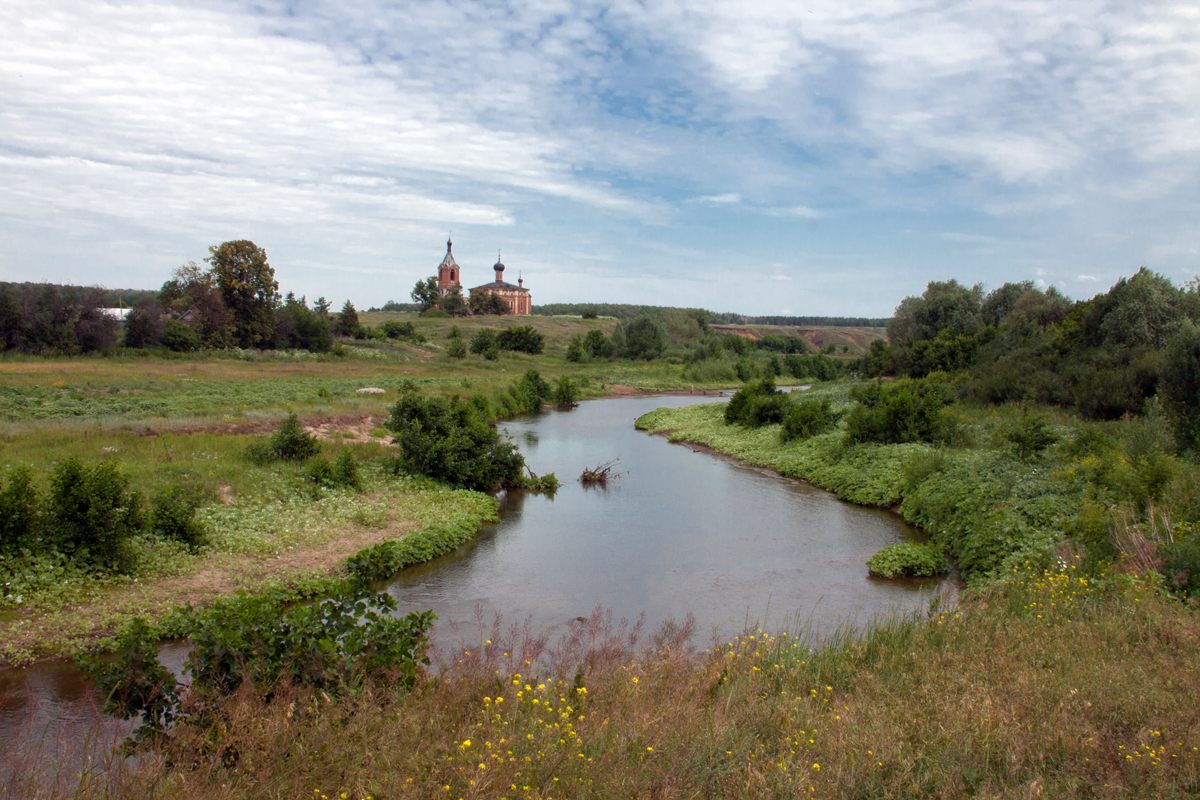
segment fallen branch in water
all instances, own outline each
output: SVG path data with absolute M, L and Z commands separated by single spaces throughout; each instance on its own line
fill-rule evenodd
M 621 474 L 612 472 L 614 465 L 619 464 L 619 457 L 603 463 L 592 469 L 585 468 L 579 479 L 585 486 L 596 485 L 606 485 L 609 479 L 619 479 Z

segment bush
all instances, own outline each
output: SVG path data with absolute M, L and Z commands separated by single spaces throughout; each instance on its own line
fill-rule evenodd
M 200 349 L 202 342 L 200 334 L 187 324 L 176 320 L 169 319 L 164 322 L 162 341 L 164 347 L 175 352 L 192 352 Z
M 8 470 L 7 484 L 0 493 L 0 554 L 17 554 L 22 547 L 30 545 L 40 529 L 42 508 L 40 495 L 33 483 L 33 472 L 28 466 L 21 464 Z
M 467 347 L 464 339 L 460 336 L 451 338 L 447 347 L 447 354 L 449 358 L 460 359 L 465 358 L 467 354 Z
M 545 337 L 531 325 L 524 325 L 501 330 L 496 337 L 496 341 L 499 348 L 505 350 L 525 352 L 533 355 L 540 354 L 544 351 Z
M 880 577 L 891 578 L 902 576 L 931 576 L 941 574 L 949 570 L 949 565 L 940 548 L 935 544 L 900 543 L 883 548 L 868 560 L 867 565 L 872 574 Z
M 152 532 L 161 538 L 183 542 L 194 552 L 204 545 L 206 538 L 204 529 L 195 517 L 196 509 L 203 504 L 204 498 L 201 493 L 189 487 L 174 485 L 157 492 L 151 500 L 150 527 Z
M 402 322 L 395 320 L 390 320 L 381 324 L 379 328 L 387 338 L 391 339 L 406 340 L 417 344 L 421 344 L 427 341 L 426 337 L 417 330 L 411 321 Z
M 849 443 L 873 442 L 887 444 L 940 441 L 948 434 L 949 424 L 944 413 L 944 406 L 950 402 L 950 396 L 941 384 L 928 381 L 903 381 L 885 389 L 881 382 L 875 381 L 866 386 L 856 386 L 850 395 L 860 403 L 850 411 L 847 422 L 847 438 Z
M 514 413 L 532 412 L 537 413 L 541 411 L 545 401 L 551 398 L 553 391 L 549 383 L 544 380 L 536 369 L 530 368 L 524 375 L 513 384 L 508 393 L 516 403 L 510 410 Z
M 1031 415 L 1026 406 L 1022 411 L 1022 418 L 1020 424 L 1005 431 L 1003 435 L 1006 440 L 1013 444 L 1017 457 L 1023 462 L 1027 462 L 1037 457 L 1048 447 L 1058 441 L 1058 436 L 1050 431 L 1043 415 Z
M 315 437 L 300 428 L 296 414 L 294 413 L 281 420 L 275 433 L 270 440 L 270 449 L 278 458 L 286 460 L 294 459 L 299 460 L 305 460 L 317 454 L 320 450 L 320 444 Z
M 318 487 L 335 488 L 346 488 L 361 489 L 361 479 L 358 473 L 358 465 L 353 453 L 349 450 L 344 450 L 340 456 L 333 462 L 323 458 L 314 460 L 307 470 L 307 479 Z
M 785 411 L 781 436 L 783 442 L 807 439 L 830 430 L 837 424 L 841 415 L 833 412 L 829 396 L 821 400 L 807 399 L 790 405 Z
M 499 346 L 495 330 L 488 328 L 483 328 L 478 331 L 471 341 L 470 347 L 470 351 L 475 354 L 481 355 L 488 360 L 497 360 L 499 353 Z
M 587 308 L 582 311 L 581 317 L 584 319 L 597 319 L 598 315 L 597 311 L 593 308 Z
M 551 398 L 557 407 L 561 410 L 565 410 L 575 407 L 578 403 L 580 392 L 578 385 L 569 377 L 564 375 L 559 378 L 553 391 Z
M 458 399 L 426 399 L 415 393 L 405 393 L 393 408 L 386 427 L 394 433 L 393 441 L 400 446 L 401 452 L 397 459 L 397 466 L 410 473 L 424 475 L 452 486 L 485 491 L 520 479 L 525 461 L 512 444 L 500 441 L 499 433 L 487 424 L 475 405 Z
M 768 378 L 743 388 L 736 393 L 726 407 L 724 414 L 726 424 L 738 424 L 749 427 L 760 427 L 767 424 L 776 424 L 782 422 L 791 403 L 790 396 L 777 390 L 773 381 Z
M 104 460 L 88 468 L 79 458 L 71 458 L 56 466 L 51 478 L 50 515 L 59 541 L 71 551 L 77 560 L 95 563 L 109 569 L 119 569 L 127 565 L 125 546 L 130 537 L 144 527 L 140 494 L 129 490 L 129 479 L 120 473 L 112 462 Z
M 583 340 L 581 336 L 577 334 L 570 339 L 565 355 L 566 360 L 575 363 L 582 362 L 585 352 L 583 346 Z

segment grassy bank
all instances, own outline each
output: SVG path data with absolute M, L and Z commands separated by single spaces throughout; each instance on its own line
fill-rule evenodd
M 105 788 L 89 782 L 70 792 L 78 796 L 193 798 L 333 798 L 894 797 L 1193 797 L 1200 788 L 1200 681 L 1196 659 L 1200 630 L 1195 613 L 1135 578 L 1088 581 L 1072 566 L 1050 573 L 1016 572 L 1004 586 L 970 596 L 952 611 L 888 621 L 817 644 L 799 631 L 750 633 L 709 653 L 690 654 L 687 625 L 670 627 L 639 640 L 598 613 L 556 643 L 498 629 L 470 634 L 454 664 L 406 694 L 379 682 L 352 696 L 335 697 L 279 686 L 268 696 L 246 691 L 226 703 L 219 725 L 176 728 L 162 755 L 118 772 Z

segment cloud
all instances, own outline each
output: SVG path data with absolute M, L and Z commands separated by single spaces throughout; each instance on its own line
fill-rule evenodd
M 1076 277 L 1076 281 L 1087 282 L 1094 282 L 1100 280 L 1095 276 L 1081 274 Z
M 771 276 L 771 280 L 778 281 L 791 281 L 794 279 L 790 276 L 778 274 L 774 274 L 776 275 Z
M 735 204 L 741 202 L 741 195 L 736 193 L 725 193 L 723 194 L 697 197 L 691 202 L 699 202 L 719 204 Z
M 777 217 L 797 217 L 815 219 L 821 218 L 825 215 L 823 213 L 803 205 L 781 208 L 769 208 L 764 211 L 767 215 Z

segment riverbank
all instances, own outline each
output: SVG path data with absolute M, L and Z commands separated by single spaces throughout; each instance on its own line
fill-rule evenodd
M 974 593 L 951 612 L 880 621 L 861 632 L 844 631 L 817 641 L 800 630 L 750 631 L 705 654 L 692 651 L 687 626 L 669 626 L 640 639 L 597 612 L 549 648 L 519 631 L 480 631 L 437 676 L 423 677 L 410 693 L 380 681 L 340 697 L 283 685 L 266 694 L 245 690 L 223 702 L 219 725 L 179 725 L 162 744 L 162 756 L 117 770 L 102 788 L 92 781 L 70 796 L 187 798 L 367 797 L 371 798 L 850 797 L 1193 797 L 1200 788 L 1200 676 L 1194 656 L 1200 646 L 1197 615 L 1137 578 L 1091 582 L 1070 567 L 1051 573 L 1021 572 L 996 590 Z
M 367 549 L 436 526 L 477 530 L 497 517 L 497 500 L 482 493 L 448 489 L 424 480 L 388 476 L 372 464 L 364 468 L 362 492 L 326 490 L 316 497 L 293 474 L 289 464 L 266 476 L 257 493 L 227 497 L 228 502 L 199 509 L 210 545 L 196 554 L 177 548 L 149 558 L 137 576 L 98 577 L 81 573 L 46 585 L 34 595 L 9 602 L 0 617 L 0 670 L 50 657 L 70 656 L 109 647 L 117 631 L 136 616 L 157 627 L 183 606 L 202 608 L 242 592 L 269 594 L 296 600 L 323 594 L 331 581 L 345 574 L 347 560 Z

